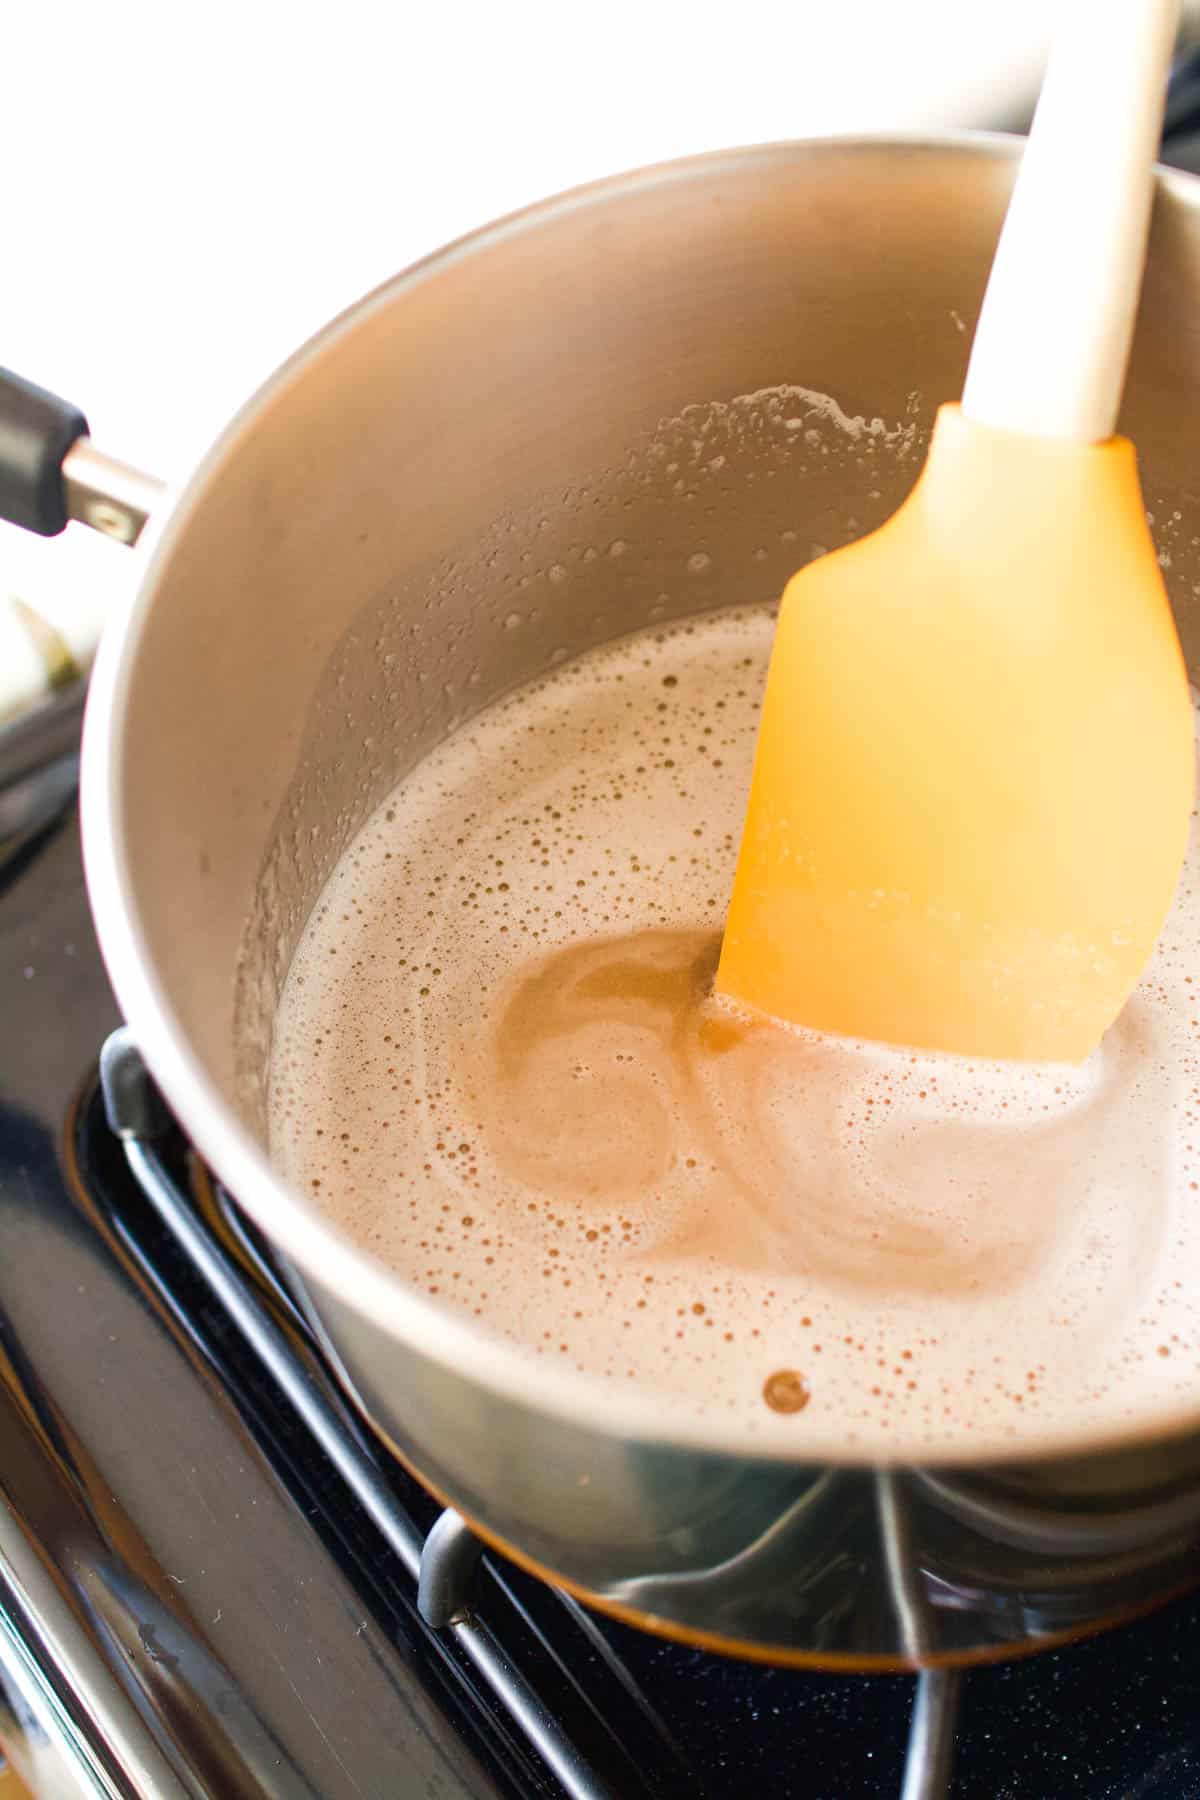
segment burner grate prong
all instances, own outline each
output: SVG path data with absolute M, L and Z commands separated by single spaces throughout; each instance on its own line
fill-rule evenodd
M 423 1618 L 435 1631 L 460 1623 L 468 1616 L 475 1578 L 484 1547 L 458 1513 L 449 1508 L 442 1512 L 427 1535 L 422 1550 L 419 1569 L 417 1603 Z
M 948 1800 L 951 1790 L 962 1672 L 954 1668 L 921 1671 L 917 1679 L 901 1796 L 901 1800 Z

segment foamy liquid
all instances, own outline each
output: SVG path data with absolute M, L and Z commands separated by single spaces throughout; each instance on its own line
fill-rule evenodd
M 1200 1393 L 1200 1028 L 1193 970 L 1200 976 L 1200 849 L 1194 839 L 1171 918 L 1139 992 L 1085 1067 L 1015 1067 L 852 1044 L 739 1019 L 705 997 L 730 887 L 774 622 L 768 610 L 739 611 L 644 634 L 591 654 L 495 706 L 431 755 L 371 819 L 332 876 L 304 935 L 281 1001 L 271 1077 L 272 1156 L 351 1236 L 418 1288 L 541 1359 L 659 1397 L 668 1414 L 739 1420 L 764 1439 L 802 1446 L 809 1432 L 861 1449 L 963 1445 L 979 1438 L 1045 1439 L 1084 1420 L 1102 1430 Z

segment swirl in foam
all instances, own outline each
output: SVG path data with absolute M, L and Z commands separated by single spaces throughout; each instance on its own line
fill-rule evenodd
M 708 998 L 747 784 L 773 619 L 760 610 L 721 614 L 599 650 L 490 709 L 430 757 L 369 822 L 327 885 L 296 956 L 279 1013 L 270 1092 L 274 1158 L 355 1238 L 415 1284 L 542 1358 L 645 1389 L 700 1415 L 729 1414 L 798 1443 L 815 1417 L 856 1445 L 954 1445 L 1007 1432 L 1033 1441 L 1085 1416 L 1101 1429 L 1190 1394 L 1200 1372 L 1200 1340 L 1188 1293 L 1200 1264 L 1195 946 L 1200 935 L 1200 852 L 1193 846 L 1171 919 L 1145 981 L 1097 1054 L 1082 1069 L 985 1064 L 835 1041 L 737 1016 Z

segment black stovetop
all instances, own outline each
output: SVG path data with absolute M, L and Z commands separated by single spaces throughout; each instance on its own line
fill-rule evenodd
M 96 1092 L 95 1054 L 115 1019 L 83 900 L 73 807 L 0 861 L 0 1685 L 34 1737 L 37 1684 L 109 1784 L 92 1792 L 166 1794 L 472 1797 L 560 1795 L 566 1791 L 453 1630 L 434 1630 L 418 1609 L 413 1571 L 385 1540 L 132 1179 Z M 595 1794 L 841 1800 L 900 1794 L 913 1679 L 811 1674 L 743 1663 L 667 1642 L 592 1614 L 489 1552 L 477 1574 L 469 1609 L 498 1656 L 552 1715 Z M 1179 1800 L 1200 1792 L 1200 1600 L 1189 1596 L 1141 1623 L 1055 1653 L 970 1673 L 963 1684 L 955 1795 L 1040 1800 L 1053 1796 Z M 168 1139 L 166 1155 L 224 1257 L 252 1276 L 254 1244 L 190 1163 L 182 1141 Z M 439 1508 L 380 1451 L 379 1471 L 420 1540 Z M 307 1355 L 302 1329 L 280 1296 L 268 1302 Z M 24 1694 L 13 1701 L 15 1644 L 25 1657 Z

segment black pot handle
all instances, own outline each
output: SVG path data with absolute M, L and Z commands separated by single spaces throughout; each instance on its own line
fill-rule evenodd
M 77 407 L 0 367 L 0 517 L 42 536 L 55 536 L 65 528 L 69 517 L 62 464 L 75 442 L 89 434 L 86 417 Z
M 75 405 L 0 367 L 0 518 L 43 536 L 56 536 L 74 519 L 126 544 L 134 543 L 164 492 L 161 482 L 103 454 L 91 444 L 86 416 Z

